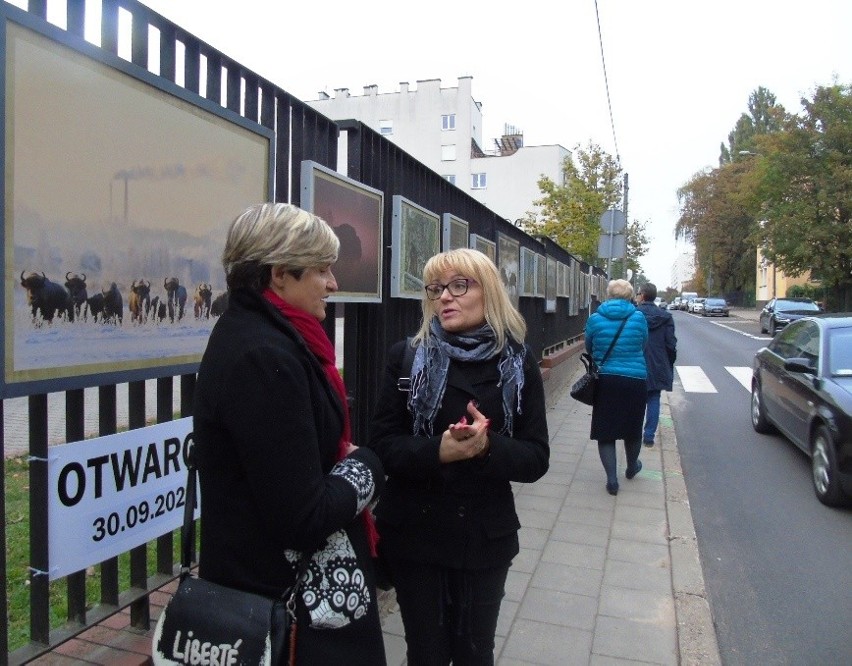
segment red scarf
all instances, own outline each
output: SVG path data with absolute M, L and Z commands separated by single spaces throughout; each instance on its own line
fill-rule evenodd
M 352 436 L 347 394 L 344 383 L 336 365 L 335 349 L 318 320 L 307 312 L 289 304 L 268 287 L 263 293 L 264 298 L 277 308 L 282 315 L 295 327 L 311 351 L 321 363 L 327 379 L 340 398 L 343 406 L 343 430 L 339 444 L 337 457 L 338 461 L 346 457 L 346 450 Z M 378 536 L 372 514 L 369 510 L 362 511 L 372 556 L 376 556 L 376 547 Z

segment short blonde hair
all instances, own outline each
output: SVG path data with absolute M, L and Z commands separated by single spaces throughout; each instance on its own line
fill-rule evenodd
M 524 318 L 512 303 L 494 263 L 484 254 L 477 250 L 462 248 L 438 254 L 429 259 L 424 268 L 423 275 L 424 285 L 437 282 L 445 272 L 451 271 L 475 280 L 482 287 L 486 322 L 494 329 L 499 349 L 505 347 L 508 336 L 520 344 L 524 342 L 527 328 Z M 428 299 L 424 290 L 421 302 L 423 317 L 420 329 L 414 337 L 416 344 L 426 340 L 430 335 L 429 326 L 439 301 L 432 301 Z
M 627 280 L 621 279 L 617 279 L 609 282 L 607 286 L 607 298 L 630 300 L 633 298 L 634 292 L 632 285 Z
M 304 269 L 332 264 L 337 261 L 340 243 L 333 230 L 322 218 L 289 204 L 269 202 L 250 206 L 233 220 L 228 230 L 222 260 L 230 288 L 243 286 L 261 290 L 268 286 L 272 266 L 283 266 L 298 277 Z

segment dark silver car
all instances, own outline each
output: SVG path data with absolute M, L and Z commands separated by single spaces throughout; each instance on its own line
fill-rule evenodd
M 714 298 L 706 298 L 702 312 L 701 311 L 702 316 L 720 316 L 729 317 L 729 307 L 727 301 L 722 298 Z
M 760 314 L 760 325 L 761 333 L 769 332 L 773 336 L 782 328 L 792 321 L 821 312 L 821 308 L 811 299 L 803 298 L 772 298 L 764 307 Z
M 754 429 L 760 433 L 769 433 L 777 429 L 811 458 L 812 482 L 817 497 L 825 505 L 836 506 L 852 502 L 852 313 L 805 317 L 793 322 L 775 336 L 768 346 L 759 350 L 754 357 L 751 397 L 751 418 Z

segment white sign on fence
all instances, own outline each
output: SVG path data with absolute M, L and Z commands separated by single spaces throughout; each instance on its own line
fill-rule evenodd
M 192 440 L 192 417 L 177 420 L 107 436 L 50 447 L 48 468 L 49 492 L 48 504 L 49 578 L 55 580 L 120 554 L 160 536 L 182 525 L 187 474 L 186 455 Z

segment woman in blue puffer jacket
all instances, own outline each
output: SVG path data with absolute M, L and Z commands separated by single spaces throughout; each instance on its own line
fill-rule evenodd
M 633 479 L 642 467 L 639 457 L 647 393 L 646 380 L 647 373 L 644 350 L 648 337 L 648 329 L 645 317 L 632 303 L 633 289 L 628 281 L 619 279 L 608 282 L 607 299 L 588 319 L 585 330 L 585 346 L 599 367 L 600 373 L 592 416 L 590 438 L 598 441 L 599 454 L 607 476 L 606 490 L 616 496 L 619 490 L 615 441 L 619 439 L 624 440 L 627 463 L 626 478 Z M 618 333 L 616 341 L 605 361 L 604 356 Z

